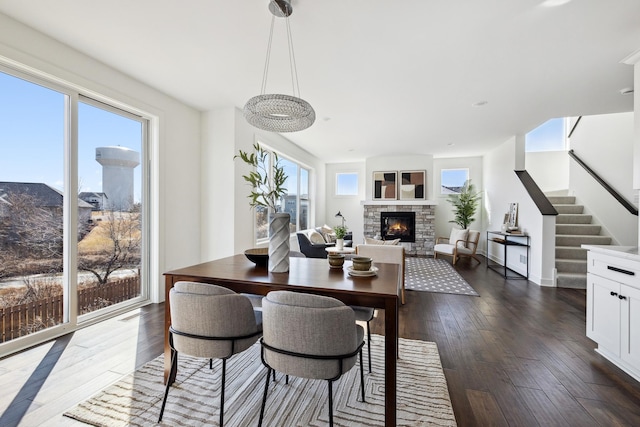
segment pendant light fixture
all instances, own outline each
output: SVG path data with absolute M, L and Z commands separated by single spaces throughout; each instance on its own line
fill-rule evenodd
M 312 125 L 315 120 L 315 112 L 309 103 L 299 97 L 300 93 L 290 27 L 288 19 L 293 10 L 289 0 L 272 0 L 269 4 L 269 9 L 272 14 L 272 20 L 261 90 L 261 94 L 248 100 L 244 107 L 243 114 L 249 124 L 261 129 L 274 132 L 292 132 L 304 130 Z M 293 96 L 281 94 L 265 94 L 267 81 L 274 26 L 276 17 L 285 18 L 290 66 L 293 90 Z

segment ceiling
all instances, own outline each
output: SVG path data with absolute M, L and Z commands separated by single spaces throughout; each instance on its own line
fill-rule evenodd
M 327 162 L 359 161 L 372 156 L 426 154 L 436 157 L 477 156 L 517 134 L 524 134 L 550 118 L 633 111 L 633 95 L 621 95 L 619 90 L 633 86 L 633 67 L 619 62 L 640 48 L 640 0 L 575 0 L 553 7 L 560 0 L 391 0 L 292 0 L 294 11 L 290 19 L 301 94 L 316 110 L 316 123 L 304 131 L 285 134 L 288 139 Z M 246 101 L 260 91 L 271 18 L 267 0 L 135 0 L 86 1 L 77 0 L 0 0 L 1 12 L 202 111 L 233 105 L 241 109 Z M 292 94 L 283 19 L 277 19 L 267 92 Z

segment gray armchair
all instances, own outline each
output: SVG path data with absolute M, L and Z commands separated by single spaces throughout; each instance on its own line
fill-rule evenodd
M 171 310 L 170 342 L 171 350 L 171 377 L 176 372 L 179 353 L 209 359 L 211 368 L 213 358 L 222 359 L 222 379 L 219 424 L 223 427 L 224 395 L 226 368 L 226 359 L 251 347 L 262 336 L 262 313 L 254 310 L 249 299 L 226 288 L 214 285 L 192 282 L 177 282 L 170 292 L 169 299 Z M 167 382 L 158 422 L 162 419 L 170 387 Z
M 287 291 L 275 291 L 270 293 L 262 300 L 263 317 L 262 362 L 268 369 L 259 422 L 260 427 L 263 421 L 271 373 L 275 370 L 284 374 L 309 379 L 323 379 L 328 381 L 329 395 L 329 424 L 333 426 L 333 406 L 332 383 L 356 364 L 356 355 L 360 358 L 361 399 L 365 401 L 362 359 L 362 347 L 364 343 L 364 329 L 355 323 L 355 316 L 352 309 L 334 298 Z

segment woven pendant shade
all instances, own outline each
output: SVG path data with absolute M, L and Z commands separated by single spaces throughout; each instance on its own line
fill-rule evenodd
M 269 131 L 278 132 L 291 132 L 303 130 L 311 126 L 315 120 L 315 112 L 309 103 L 302 99 L 288 95 L 278 94 L 266 94 L 256 96 L 248 100 L 244 107 L 244 116 L 248 123 L 258 128 Z

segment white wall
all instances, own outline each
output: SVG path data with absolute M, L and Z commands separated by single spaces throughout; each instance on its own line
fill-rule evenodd
M 369 201 L 373 199 L 373 172 L 378 171 L 392 171 L 413 170 L 426 170 L 426 184 L 425 189 L 426 191 L 425 198 L 431 201 L 434 193 L 433 186 L 433 155 L 415 155 L 391 156 L 372 157 L 366 159 L 365 199 Z
M 349 231 L 353 233 L 354 244 L 358 244 L 363 242 L 363 207 L 360 202 L 366 198 L 365 194 L 366 182 L 367 180 L 365 162 L 359 162 L 355 163 L 335 163 L 326 165 L 326 210 L 325 212 L 326 224 L 332 227 L 341 224 L 341 219 L 334 216 L 339 211 L 342 213 L 346 220 L 345 224 Z M 358 173 L 358 194 L 354 196 L 335 196 L 336 184 L 336 173 Z
M 583 116 L 572 136 L 570 144 L 575 153 L 579 157 L 605 181 L 626 199 L 637 206 L 634 200 L 636 192 L 633 188 L 633 161 L 634 125 L 634 112 L 590 116 Z M 579 202 L 585 205 L 585 211 L 595 216 L 595 221 L 603 226 L 606 234 L 612 236 L 615 244 L 635 247 L 638 243 L 638 217 L 631 214 L 581 167 L 571 159 L 570 166 L 570 187 Z
M 19 23 L 0 13 L 0 59 L 3 63 L 29 67 L 57 80 L 62 84 L 83 88 L 83 93 L 113 100 L 147 113 L 153 116 L 151 134 L 154 143 L 151 148 L 153 165 L 152 201 L 153 211 L 151 291 L 153 301 L 164 300 L 164 281 L 161 275 L 166 271 L 198 262 L 200 258 L 200 113 L 192 108 L 95 60 Z
M 520 228 L 530 236 L 529 271 L 529 278 L 532 282 L 542 285 L 550 286 L 554 283 L 553 261 L 543 251 L 543 240 L 550 237 L 543 235 L 546 221 L 530 198 L 515 172 L 517 154 L 516 145 L 516 137 L 514 136 L 484 156 L 483 173 L 483 180 L 485 191 L 486 230 L 500 230 L 504 217 L 510 203 L 519 203 L 518 222 Z M 519 255 L 524 255 L 524 249 L 509 247 L 509 251 L 519 256 L 510 257 L 509 268 L 522 274 L 526 273 L 526 264 L 521 263 Z M 486 245 L 486 236 L 482 235 L 482 245 Z
M 446 195 L 440 194 L 441 184 L 441 173 L 442 169 L 456 169 L 469 168 L 469 178 L 477 191 L 481 192 L 481 196 L 484 196 L 483 185 L 483 157 L 461 157 L 459 158 L 436 158 L 433 162 L 433 195 L 432 199 L 438 201 L 435 211 L 436 237 L 448 237 L 455 224 L 448 222 L 454 219 L 453 206 L 448 201 Z M 475 221 L 470 225 L 470 229 L 483 230 L 486 228 L 483 223 L 485 214 L 484 201 L 485 200 L 481 199 L 475 217 Z M 478 253 L 484 253 L 485 245 L 481 245 L 477 248 Z
M 545 152 L 526 152 L 526 169 L 543 192 L 550 192 L 569 189 L 569 162 L 570 158 L 567 151 L 549 151 Z

